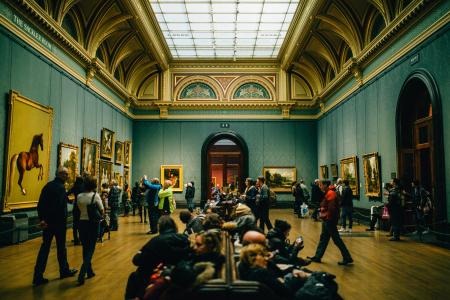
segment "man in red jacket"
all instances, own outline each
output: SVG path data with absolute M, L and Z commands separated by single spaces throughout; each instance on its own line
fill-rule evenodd
M 322 226 L 322 230 L 319 243 L 315 255 L 312 257 L 308 257 L 314 262 L 320 263 L 328 244 L 330 237 L 340 250 L 343 257 L 343 261 L 337 263 L 340 265 L 347 265 L 353 263 L 353 260 L 348 250 L 342 240 L 337 229 L 337 225 L 339 218 L 339 204 L 337 200 L 336 192 L 330 189 L 330 181 L 324 180 L 319 184 L 324 194 L 324 196 L 320 204 L 320 216 L 323 221 Z

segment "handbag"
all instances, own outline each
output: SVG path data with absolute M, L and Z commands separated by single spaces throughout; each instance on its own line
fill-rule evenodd
M 94 201 L 94 199 L 96 194 L 94 191 L 94 194 L 91 200 L 90 204 L 87 205 L 87 210 L 89 221 L 93 223 L 99 223 L 102 219 L 103 218 L 101 213 L 98 207 Z
M 390 218 L 390 216 L 389 211 L 387 206 L 384 206 L 382 215 L 382 219 L 386 220 Z

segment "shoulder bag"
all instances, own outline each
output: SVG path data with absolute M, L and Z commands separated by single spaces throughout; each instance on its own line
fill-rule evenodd
M 94 194 L 91 200 L 90 204 L 87 205 L 87 211 L 90 223 L 99 223 L 102 219 L 103 218 L 101 213 L 97 205 L 94 201 L 96 195 L 95 191 Z

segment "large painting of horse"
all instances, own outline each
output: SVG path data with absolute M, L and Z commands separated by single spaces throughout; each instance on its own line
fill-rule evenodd
M 7 140 L 7 164 L 6 188 L 3 207 L 3 211 L 5 212 L 17 209 L 36 207 L 40 193 L 43 187 L 47 182 L 49 178 L 50 152 L 52 137 L 52 128 L 53 108 L 42 105 L 24 97 L 15 91 L 10 91 Z

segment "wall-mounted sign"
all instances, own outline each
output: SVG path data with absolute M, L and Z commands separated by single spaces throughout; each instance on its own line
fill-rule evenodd
M 228 123 L 221 123 L 220 126 L 220 128 L 230 128 L 230 124 Z

